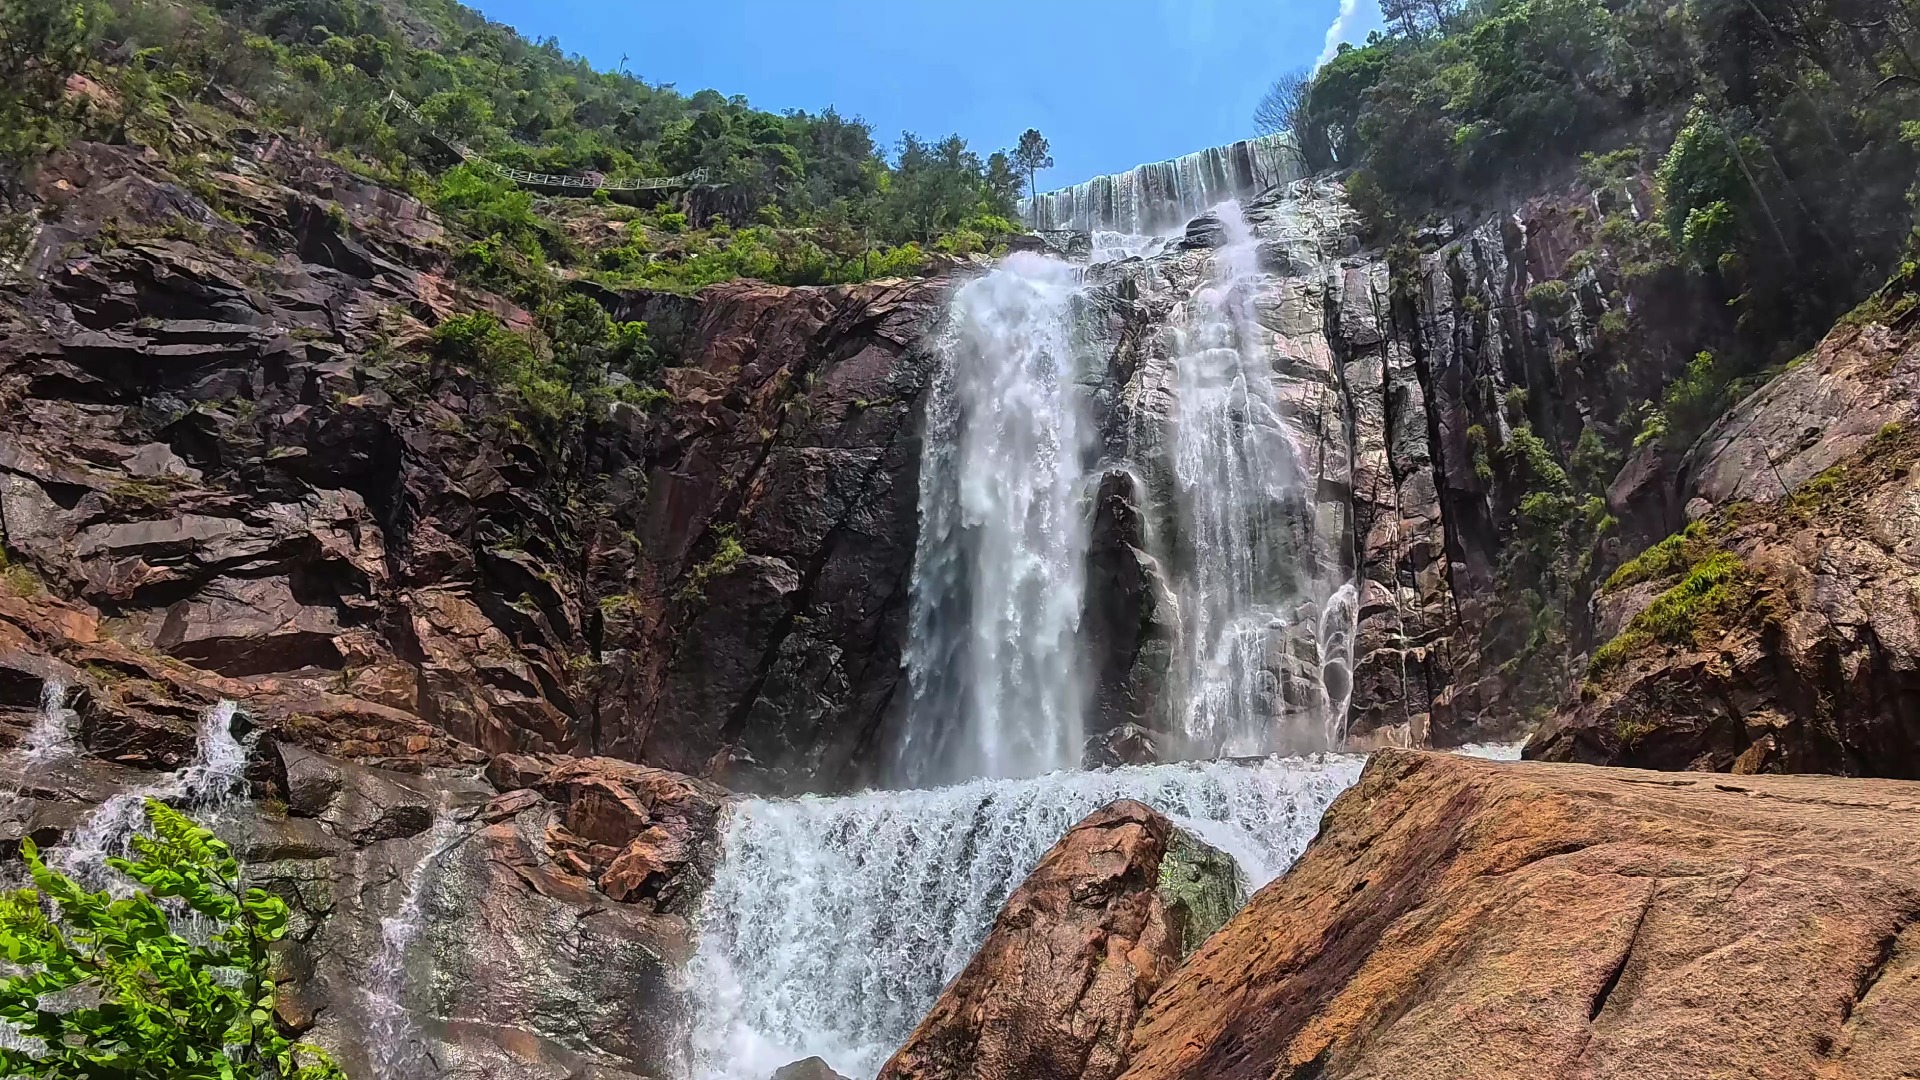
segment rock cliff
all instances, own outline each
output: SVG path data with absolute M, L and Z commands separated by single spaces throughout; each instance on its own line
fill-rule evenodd
M 285 742 L 254 753 L 244 793 L 253 798 L 213 814 L 211 822 L 249 865 L 250 882 L 286 898 L 292 910 L 289 936 L 275 948 L 275 974 L 286 983 L 277 1010 L 287 1028 L 331 1048 L 353 1076 L 611 1080 L 672 1074 L 682 1066 L 684 1011 L 678 972 L 692 948 L 689 915 L 714 859 L 724 792 L 700 781 L 605 759 L 499 763 L 492 787 L 470 769 L 404 773 L 324 757 Z M 24 835 L 48 846 L 72 839 L 114 795 L 155 790 L 154 773 L 77 754 L 53 756 L 26 769 L 9 761 L 0 777 L 15 794 L 0 807 L 0 846 L 11 855 Z
M 1891 282 L 1808 354 L 1721 418 L 1693 447 L 1676 477 L 1643 501 L 1673 506 L 1689 524 L 1620 569 L 1597 600 L 1600 627 L 1612 638 L 1594 654 L 1583 690 L 1532 739 L 1530 757 L 1659 768 L 1754 772 L 1815 772 L 1920 778 L 1920 595 L 1914 586 L 1920 546 L 1920 347 L 1912 274 Z
M 734 284 L 691 298 L 644 294 L 600 298 L 623 315 L 648 317 L 671 363 L 664 403 L 615 406 L 558 429 L 484 378 L 425 359 L 428 328 L 460 309 L 494 310 L 511 326 L 529 318 L 507 300 L 449 280 L 446 233 L 431 211 L 404 195 L 363 182 L 302 145 L 240 130 L 226 140 L 233 163 L 187 187 L 151 152 L 82 142 L 37 170 L 38 219 L 0 321 L 0 532 L 10 564 L 0 604 L 7 706 L 28 708 L 48 677 L 75 687 L 87 745 L 103 756 L 177 764 L 199 707 L 225 696 L 286 737 L 357 759 L 452 763 L 504 752 L 606 753 L 769 788 L 840 787 L 854 780 L 898 681 L 899 629 L 913 544 L 914 408 L 923 375 L 909 355 L 941 291 L 934 281 L 813 290 Z

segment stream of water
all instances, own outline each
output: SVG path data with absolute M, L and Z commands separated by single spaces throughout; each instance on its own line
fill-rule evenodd
M 1302 175 L 1301 159 L 1287 135 L 1273 135 L 1207 149 L 1178 158 L 1139 166 L 1125 172 L 1100 177 L 1026 201 L 1022 215 L 1036 229 L 1070 229 L 1092 233 L 1111 231 L 1146 236 L 1181 230 L 1190 219 L 1222 201 L 1253 195 Z
M 1223 239 L 1213 253 L 1211 277 L 1177 308 L 1168 328 L 1177 362 L 1172 471 L 1177 485 L 1175 578 L 1181 604 L 1183 639 L 1175 686 L 1189 757 L 1210 757 L 1318 750 L 1339 745 L 1347 704 L 1355 590 L 1350 582 L 1321 580 L 1309 501 L 1312 487 L 1280 398 L 1272 343 L 1256 312 L 1256 301 L 1269 279 L 1260 262 L 1259 239 L 1236 201 L 1212 208 Z
M 407 1002 L 415 946 L 426 923 L 426 900 L 435 864 L 455 842 L 458 821 L 441 806 L 425 836 L 421 857 L 408 875 L 399 909 L 381 920 L 381 937 L 363 994 L 368 1030 L 368 1045 L 377 1080 L 410 1080 L 414 1077 L 431 1075 L 432 1062 Z
M 224 699 L 202 712 L 196 739 L 196 755 L 192 762 L 152 783 L 114 796 L 101 804 L 61 847 L 50 854 L 49 861 L 92 888 L 106 888 L 118 895 L 128 894 L 136 886 L 104 866 L 105 857 L 128 855 L 130 838 L 145 825 L 144 802 L 149 798 L 190 804 L 195 821 L 211 828 L 236 799 L 244 795 L 243 781 L 252 740 L 236 738 L 233 729 L 237 705 Z
M 59 679 L 48 679 L 42 687 L 40 708 L 19 749 L 20 759 L 29 768 L 60 760 L 70 755 L 77 746 L 73 730 L 76 712 L 67 707 L 69 687 Z
M 942 359 L 929 392 L 920 496 L 921 536 L 914 563 L 912 620 L 907 656 L 912 695 L 910 726 L 899 748 L 897 775 L 904 787 L 982 777 L 1030 776 L 1079 764 L 1087 686 L 1079 643 L 1088 535 L 1084 498 L 1086 453 L 1091 433 L 1079 380 L 1085 366 L 1079 326 L 1081 268 L 1041 255 L 1015 253 L 999 267 L 956 290 L 939 347 Z

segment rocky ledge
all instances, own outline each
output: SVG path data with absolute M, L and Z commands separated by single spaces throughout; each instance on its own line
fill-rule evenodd
M 566 425 L 540 415 L 500 380 L 430 359 L 432 329 L 457 312 L 490 311 L 514 329 L 531 325 L 529 311 L 449 276 L 452 237 L 427 206 L 350 174 L 309 145 L 241 129 L 219 139 L 224 166 L 188 185 L 148 150 L 82 142 L 40 164 L 28 195 L 35 222 L 16 276 L 0 289 L 0 721 L 23 726 L 48 681 L 67 685 L 88 747 L 105 758 L 171 768 L 192 753 L 193 716 L 228 697 L 282 738 L 362 763 L 477 764 L 500 752 L 617 755 L 764 790 L 847 787 L 894 696 L 915 527 L 916 405 L 925 373 L 911 352 L 944 289 L 937 280 L 794 289 L 740 282 L 686 297 L 572 285 L 623 319 L 646 319 L 667 370 L 662 400 L 614 403 Z
M 244 784 L 253 797 L 213 814 L 212 823 L 249 865 L 250 881 L 287 899 L 293 913 L 290 935 L 276 947 L 280 1018 L 287 1028 L 331 1049 L 353 1076 L 442 1077 L 451 1080 L 624 1080 L 680 1074 L 685 1037 L 680 971 L 692 949 L 692 915 L 716 857 L 725 792 L 703 781 L 610 759 L 497 758 L 487 769 L 431 769 L 412 774 L 358 765 L 278 742 L 255 753 Z M 11 855 L 24 835 L 46 846 L 72 839 L 114 795 L 160 790 L 153 773 L 69 753 L 24 769 L 10 761 L 0 779 L 19 794 L 0 805 L 0 854 Z
M 1920 779 L 1920 520 L 1920 276 L 1898 277 L 1802 358 L 1719 420 L 1694 446 L 1678 481 L 1669 485 L 1660 469 L 1627 469 L 1612 495 L 1619 506 L 1661 507 L 1680 531 L 1620 568 L 1596 601 L 1596 622 L 1609 639 L 1593 653 L 1584 687 L 1528 744 L 1528 757 L 1655 768 L 1754 772 L 1817 772 Z
M 1687 776 L 1537 763 L 1499 763 L 1405 751 L 1382 751 L 1328 813 L 1319 836 L 1288 875 L 1264 889 L 1151 997 L 1133 1034 L 1126 1080 L 1398 1077 L 1456 1078 L 1840 1077 L 1895 1080 L 1920 1062 L 1920 795 L 1920 784 L 1811 777 Z

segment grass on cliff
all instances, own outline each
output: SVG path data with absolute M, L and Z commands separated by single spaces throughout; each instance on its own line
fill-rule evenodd
M 1682 579 L 1662 593 L 1617 636 L 1595 652 L 1589 663 L 1588 677 L 1595 678 L 1624 664 L 1630 657 L 1643 650 L 1658 645 L 1704 648 L 1754 601 L 1759 583 L 1758 576 L 1736 553 L 1716 549 L 1691 563 Z
M 691 571 L 684 585 L 675 598 L 684 603 L 697 602 L 704 594 L 704 589 L 709 582 L 730 572 L 747 554 L 738 540 L 731 525 L 722 525 L 715 528 L 717 539 L 714 554 Z
M 31 599 L 40 595 L 44 588 L 42 580 L 30 567 L 13 562 L 7 554 L 4 548 L 0 548 L 0 592 L 4 592 L 21 599 Z

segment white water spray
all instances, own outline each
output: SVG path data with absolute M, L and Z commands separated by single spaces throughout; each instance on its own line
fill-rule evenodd
M 203 711 L 197 735 L 195 759 L 188 765 L 149 785 L 116 795 L 99 806 L 63 847 L 50 854 L 50 860 L 66 873 L 93 888 L 105 888 L 119 896 L 129 894 L 135 886 L 104 867 L 106 857 L 128 855 L 130 838 L 145 824 L 145 800 L 184 801 L 195 807 L 194 817 L 203 825 L 210 825 L 230 806 L 242 785 L 252 740 L 237 740 L 231 731 L 238 706 L 224 699 Z
M 1269 281 L 1260 263 L 1259 240 L 1237 203 L 1228 202 L 1212 209 L 1224 243 L 1213 252 L 1211 278 L 1176 309 L 1169 330 L 1177 368 L 1173 436 L 1175 581 L 1182 612 L 1182 639 L 1175 685 L 1187 755 L 1203 757 L 1317 750 L 1340 745 L 1349 695 L 1355 592 L 1351 582 L 1321 580 L 1329 561 L 1317 550 L 1312 507 L 1314 488 L 1275 379 L 1275 336 L 1261 324 L 1255 302 Z
M 1303 170 L 1289 135 L 1261 137 L 1201 151 L 1175 159 L 1138 166 L 1126 172 L 1097 177 L 1083 183 L 1023 201 L 1023 215 L 1032 227 L 1040 229 L 1071 229 L 1083 232 L 1115 231 L 1147 237 L 1183 227 L 1187 221 L 1223 200 L 1250 196 L 1299 177 Z
M 1285 871 L 1315 833 L 1326 806 L 1359 776 L 1362 760 L 1351 756 L 1169 765 L 1056 774 L 1026 780 L 978 781 L 936 790 L 741 803 L 732 813 L 722 859 L 700 917 L 700 944 L 688 978 L 694 1000 L 696 1077 L 762 1080 L 780 1065 L 817 1054 L 848 1077 L 871 1077 L 979 946 L 1011 891 L 1075 822 L 1118 798 L 1137 798 L 1235 859 L 1254 888 Z
M 968 778 L 1030 776 L 1079 763 L 1086 691 L 1079 637 L 1088 537 L 1083 486 L 1090 431 L 1079 380 L 1085 366 L 1076 323 L 1082 271 L 1057 259 L 1017 252 L 1000 267 L 960 288 L 953 298 L 929 397 L 920 497 L 920 538 L 915 558 L 908 666 L 913 699 L 896 773 L 911 786 Z

